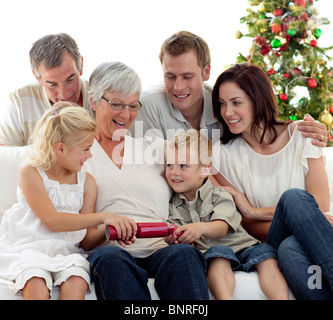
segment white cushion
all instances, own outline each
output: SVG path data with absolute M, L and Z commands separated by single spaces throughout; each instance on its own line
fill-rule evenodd
M 19 168 L 24 164 L 28 153 L 29 147 L 17 147 L 1 146 L 0 149 L 0 213 L 0 223 L 3 215 L 3 212 L 9 208 L 15 203 L 17 202 L 16 192 Z

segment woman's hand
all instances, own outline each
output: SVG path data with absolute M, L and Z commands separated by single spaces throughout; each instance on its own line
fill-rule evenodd
M 273 217 L 275 211 L 275 207 L 271 207 L 259 208 L 253 207 L 248 200 L 245 194 L 241 192 L 235 188 L 230 186 L 221 186 L 219 187 L 223 188 L 229 192 L 233 197 L 237 208 L 244 217 L 254 220 L 271 221 Z
M 254 215 L 255 208 L 252 207 L 244 193 L 242 193 L 235 188 L 234 188 L 230 186 L 222 186 L 220 187 L 228 191 L 233 197 L 236 205 L 238 209 L 244 217 L 251 218 L 251 219 L 255 218 L 255 213 Z

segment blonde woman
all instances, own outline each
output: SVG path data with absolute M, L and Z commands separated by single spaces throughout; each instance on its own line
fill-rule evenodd
M 53 286 L 58 285 L 61 289 L 60 299 L 83 299 L 90 283 L 89 264 L 80 245 L 86 234 L 86 229 L 101 224 L 110 224 L 115 226 L 119 235 L 124 241 L 119 240 L 123 245 L 130 244 L 129 238 L 136 228 L 134 221 L 124 217 L 120 217 L 105 213 L 88 214 L 94 211 L 96 196 L 96 185 L 93 177 L 81 169 L 85 161 L 91 157 L 90 149 L 93 143 L 96 125 L 94 121 L 85 110 L 71 103 L 61 102 L 56 104 L 42 118 L 37 125 L 33 135 L 29 164 L 21 168 L 19 175 L 18 202 L 5 212 L 0 229 L 0 277 L 8 281 L 14 293 L 21 291 L 25 299 L 48 299 Z M 88 249 L 97 244 L 89 239 L 85 239 L 84 247 Z M 94 229 L 96 233 L 101 231 Z

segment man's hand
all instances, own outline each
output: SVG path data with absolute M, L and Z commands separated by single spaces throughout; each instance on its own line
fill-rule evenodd
M 327 146 L 327 133 L 325 124 L 318 122 L 316 122 L 312 116 L 308 114 L 307 113 L 304 117 L 304 121 L 301 121 L 297 123 L 298 125 L 298 129 L 303 132 L 302 133 L 303 136 L 306 137 L 313 139 L 312 142 L 313 145 L 323 148 Z

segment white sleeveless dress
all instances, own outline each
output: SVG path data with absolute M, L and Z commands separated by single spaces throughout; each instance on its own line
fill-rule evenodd
M 29 270 L 38 269 L 48 272 L 59 272 L 67 270 L 72 267 L 83 268 L 84 278 L 89 281 L 89 264 L 84 253 L 83 249 L 79 247 L 80 241 L 85 237 L 86 229 L 72 232 L 52 232 L 48 230 L 30 208 L 20 188 L 18 186 L 17 195 L 18 202 L 5 212 L 2 221 L 0 228 L 0 282 L 6 282 L 14 291 L 14 293 L 23 288 L 24 284 L 17 280 L 21 274 Z M 48 195 L 58 212 L 65 212 L 78 214 L 83 204 L 83 198 L 84 186 L 86 175 L 83 170 L 77 173 L 77 184 L 72 185 L 64 184 L 60 184 L 56 181 L 50 180 L 42 170 L 37 169 L 42 177 L 45 188 Z

